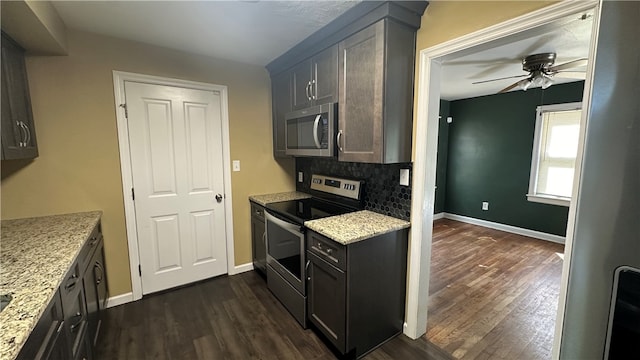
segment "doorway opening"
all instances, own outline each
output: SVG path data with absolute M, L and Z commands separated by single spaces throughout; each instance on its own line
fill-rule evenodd
M 413 188 L 411 251 L 409 282 L 408 321 L 415 314 L 417 320 L 415 324 L 407 321 L 406 335 L 417 338 L 427 330 L 428 310 L 434 300 L 429 298 L 429 277 L 434 276 L 431 272 L 434 210 L 436 199 L 436 174 L 438 155 L 438 135 L 441 93 L 447 78 L 445 71 L 448 63 L 472 61 L 473 55 L 526 39 L 529 43 L 522 49 L 537 53 L 551 52 L 543 48 L 553 39 L 549 31 L 560 24 L 589 13 L 592 29 L 597 29 L 597 3 L 575 4 L 557 4 L 481 31 L 422 51 L 420 59 L 420 68 L 416 138 L 416 152 Z M 564 222 L 565 226 L 563 230 L 566 234 L 565 255 L 559 287 L 558 310 L 552 309 L 551 313 L 559 315 L 554 319 L 555 328 L 548 331 L 553 334 L 552 356 L 557 358 L 562 321 L 575 214 L 575 197 L 571 202 Z M 583 92 L 583 108 L 588 108 L 592 63 L 585 68 L 586 79 Z M 587 114 L 582 115 L 578 158 L 580 158 Z M 484 64 L 484 76 L 488 75 L 501 64 Z M 525 50 L 510 58 L 500 57 L 501 62 L 528 55 Z M 521 196 L 526 201 L 529 173 L 527 168 L 525 188 Z M 594 50 L 592 45 L 588 45 L 588 58 L 592 58 Z M 593 44 L 597 30 L 587 38 Z M 579 183 L 579 178 L 573 182 L 574 194 Z M 581 165 L 579 161 L 575 168 L 578 174 Z M 498 86 L 494 93 L 505 87 Z M 530 160 L 524 165 L 529 169 Z M 555 254 L 557 250 L 550 253 L 559 260 Z M 480 211 L 482 201 L 477 204 Z M 462 356 L 463 350 L 455 354 Z

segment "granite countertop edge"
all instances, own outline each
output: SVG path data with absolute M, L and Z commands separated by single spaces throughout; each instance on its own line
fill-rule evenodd
M 266 194 L 252 195 L 248 196 L 250 201 L 262 206 L 266 206 L 267 204 L 271 203 L 309 198 L 312 196 L 304 192 L 296 191 L 290 191 L 288 192 L 283 192 Z
M 307 221 L 303 224 L 309 229 L 329 238 L 334 241 L 343 245 L 347 245 L 381 235 L 411 227 L 410 222 L 382 214 L 367 210 Z M 366 225 L 371 225 L 376 224 L 372 227 L 366 227 Z
M 60 286 L 71 266 L 77 259 L 83 246 L 102 217 L 102 211 L 97 210 L 84 212 L 2 220 L 2 233 L 1 237 L 2 251 L 2 277 L 0 284 L 0 290 L 1 294 L 10 293 L 14 298 L 0 314 L 0 320 L 3 329 L 0 335 L 0 358 L 9 360 L 17 357 Z M 20 268 L 12 268 L 14 264 L 6 261 L 13 249 L 6 250 L 13 242 L 27 239 L 25 246 L 29 245 L 27 240 L 36 239 L 41 240 L 43 234 L 29 233 L 31 229 L 26 227 L 38 223 L 53 223 L 52 230 L 63 230 L 58 228 L 79 220 L 86 217 L 86 221 L 78 226 L 82 226 L 81 234 L 70 236 L 66 239 L 69 252 L 55 257 L 56 264 L 52 264 L 56 271 L 43 273 L 38 271 L 23 271 L 24 267 Z M 7 226 L 24 227 L 18 239 L 5 234 Z M 41 253 L 48 253 L 55 254 L 52 247 L 56 245 L 52 242 L 41 242 L 52 246 L 41 246 L 37 251 Z M 15 271 L 30 275 L 15 280 Z M 16 303 L 22 305 L 28 304 L 17 309 Z

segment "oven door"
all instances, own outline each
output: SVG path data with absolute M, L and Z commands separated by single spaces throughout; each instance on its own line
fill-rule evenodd
M 306 288 L 304 279 L 306 278 L 305 262 L 306 258 L 304 234 L 301 230 L 303 226 L 280 219 L 267 211 L 265 213 L 267 241 L 267 264 L 271 266 L 273 270 L 277 272 L 285 279 L 302 295 L 306 295 Z

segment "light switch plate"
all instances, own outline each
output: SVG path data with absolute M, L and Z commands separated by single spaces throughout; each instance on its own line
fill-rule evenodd
M 298 172 L 298 182 L 301 183 L 303 182 L 303 172 Z
M 232 165 L 233 163 L 233 171 L 236 172 L 240 171 L 240 161 L 238 160 L 233 160 Z
M 489 202 L 482 202 L 482 210 L 487 211 L 489 208 Z
M 410 178 L 410 170 L 408 169 L 400 169 L 400 179 L 399 181 L 400 185 L 405 186 L 409 186 Z

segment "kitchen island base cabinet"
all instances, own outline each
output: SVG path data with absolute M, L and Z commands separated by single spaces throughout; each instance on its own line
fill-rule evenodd
M 17 358 L 23 360 L 94 359 L 93 348 L 98 338 L 101 321 L 101 314 L 106 308 L 106 302 L 108 295 L 104 256 L 104 243 L 101 231 L 101 226 L 99 221 L 85 242 L 49 304 L 24 345 Z
M 307 285 L 308 296 L 307 301 L 309 322 L 336 348 L 337 352 L 347 357 L 360 358 L 386 341 L 402 332 L 404 322 L 408 233 L 407 228 L 345 245 L 341 244 L 312 231 L 307 232 L 307 243 L 309 266 Z

